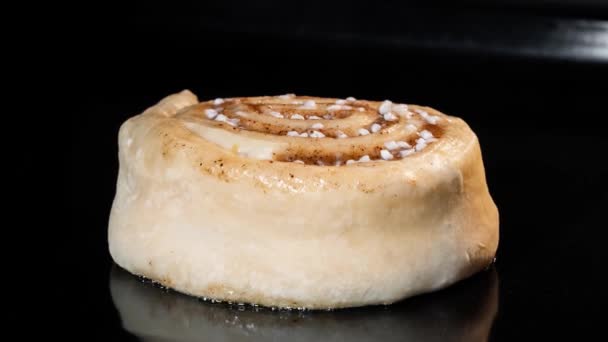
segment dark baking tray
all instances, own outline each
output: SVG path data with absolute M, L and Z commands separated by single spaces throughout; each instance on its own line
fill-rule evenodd
M 487 341 L 499 306 L 499 281 L 497 272 L 493 267 L 447 290 L 387 306 L 378 306 L 327 311 L 274 310 L 270 308 L 222 303 L 207 302 L 155 286 L 152 282 L 136 277 L 114 265 L 111 272 L 109 285 L 113 303 L 119 313 L 123 328 L 143 341 L 245 341 L 446 341 Z

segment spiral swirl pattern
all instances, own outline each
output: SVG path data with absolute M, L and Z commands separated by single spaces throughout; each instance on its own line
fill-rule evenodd
M 401 160 L 422 150 L 439 139 L 443 135 L 442 114 L 429 108 L 412 105 L 398 104 L 387 101 L 380 102 L 357 100 L 353 98 L 337 99 L 290 95 L 277 96 L 219 99 L 199 103 L 178 114 L 177 117 L 187 121 L 200 123 L 232 132 L 247 135 L 253 139 L 266 139 L 270 136 L 277 141 L 285 143 L 283 148 L 273 151 L 272 156 L 263 158 L 281 162 L 295 162 L 310 165 L 341 166 L 373 162 Z

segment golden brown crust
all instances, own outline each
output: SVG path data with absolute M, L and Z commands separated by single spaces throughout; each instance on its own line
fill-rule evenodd
M 171 96 L 122 125 L 119 137 L 120 174 L 110 222 L 109 247 L 116 262 L 133 273 L 143 275 L 188 294 L 277 306 L 298 306 L 312 308 L 340 307 L 389 302 L 446 286 L 483 268 L 492 260 L 498 244 L 498 213 L 487 189 L 478 140 L 465 122 L 427 107 L 366 101 L 346 101 L 309 97 L 266 97 L 227 99 L 199 103 L 194 95 L 187 91 Z M 367 155 L 372 161 L 345 164 L 348 159 L 357 160 Z M 316 138 L 286 135 L 317 134 L 324 136 Z M 386 148 L 396 142 L 405 143 L 400 147 Z M 355 136 L 363 128 L 371 134 Z M 371 133 L 373 123 L 381 128 Z M 298 114 L 305 119 L 288 119 Z

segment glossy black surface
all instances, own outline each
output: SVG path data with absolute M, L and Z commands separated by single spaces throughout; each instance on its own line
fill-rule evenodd
M 420 297 L 390 306 L 378 306 L 336 311 L 277 311 L 266 308 L 220 303 L 208 303 L 170 291 L 164 291 L 129 274 L 118 267 L 113 267 L 110 277 L 110 287 L 112 300 L 121 318 L 124 329 L 144 341 L 168 340 L 173 341 L 196 341 L 200 340 L 221 341 L 317 341 L 483 341 L 487 340 L 499 306 L 498 300 L 499 280 L 495 270 L 491 269 L 449 289 L 431 296 Z
M 58 315 L 66 334 L 88 340 L 134 340 L 139 336 L 157 335 L 172 339 L 182 335 L 210 341 L 222 336 L 231 339 L 303 340 L 308 336 L 321 340 L 343 337 L 369 341 L 376 337 L 398 340 L 483 340 L 487 334 L 491 341 L 574 339 L 586 339 L 603 329 L 605 292 L 604 285 L 606 224 L 604 217 L 608 202 L 608 139 L 605 125 L 608 71 L 603 59 L 519 52 L 517 41 L 504 40 L 504 31 L 482 33 L 511 51 L 466 48 L 453 41 L 453 47 L 436 43 L 435 36 L 405 44 L 387 44 L 359 39 L 363 26 L 342 26 L 356 37 L 299 35 L 280 30 L 286 26 L 241 31 L 243 19 L 256 21 L 235 7 L 233 17 L 225 13 L 220 27 L 198 21 L 186 26 L 170 7 L 164 20 L 151 22 L 141 19 L 159 14 L 155 11 L 129 8 L 115 17 L 89 18 L 94 29 L 79 47 L 84 63 L 77 89 L 78 97 L 72 122 L 70 156 L 67 166 L 71 225 L 67 235 L 59 240 L 68 253 L 64 314 Z M 465 119 L 480 137 L 489 187 L 501 214 L 501 239 L 495 269 L 440 293 L 427 295 L 386 308 L 372 308 L 326 313 L 261 313 L 202 303 L 146 285 L 112 268 L 106 241 L 107 221 L 115 185 L 117 168 L 116 141 L 120 123 L 168 94 L 189 87 L 202 98 L 294 93 L 321 96 L 354 97 L 429 105 Z M 564 16 L 563 7 L 508 9 L 497 4 L 494 9 L 525 38 L 526 30 L 517 27 L 518 20 L 534 14 L 569 25 L 581 20 L 602 28 L 605 22 L 588 13 L 600 8 L 589 1 Z M 129 314 L 154 316 L 131 331 L 125 305 L 132 309 Z M 549 42 L 537 26 L 527 25 L 533 46 Z M 589 44 L 573 36 L 557 38 L 569 49 Z M 395 34 L 408 26 L 372 29 L 372 37 Z M 468 29 L 454 22 L 435 29 L 463 33 Z M 466 16 L 487 8 L 472 6 L 476 9 Z M 605 46 L 606 41 L 600 39 L 595 46 Z M 380 22 L 371 18 L 370 27 Z M 293 26 L 301 16 L 294 16 Z
M 132 19 L 135 26 L 148 29 L 153 33 L 166 32 L 182 33 L 208 31 L 247 34 L 262 34 L 289 39 L 304 39 L 333 44 L 342 44 L 364 46 L 370 48 L 413 49 L 417 48 L 454 53 L 468 53 L 535 58 L 600 62 L 608 63 L 608 1 L 562 1 L 558 0 L 521 2 L 493 1 L 383 1 L 304 1 L 298 4 L 269 0 L 252 2 L 244 0 L 230 0 L 220 2 L 201 2 L 171 6 L 157 6 L 147 3 L 138 8 Z M 171 20 L 167 26 L 167 16 L 181 20 Z

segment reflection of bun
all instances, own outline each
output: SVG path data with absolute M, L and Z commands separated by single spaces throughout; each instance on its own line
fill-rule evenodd
M 120 314 L 124 328 L 145 341 L 239 341 L 246 338 L 250 341 L 390 341 L 487 341 L 498 306 L 498 279 L 494 269 L 480 274 L 448 290 L 417 298 L 388 307 L 371 307 L 327 312 L 271 311 L 267 309 L 258 310 L 250 306 L 242 307 L 206 303 L 172 292 L 165 292 L 148 283 L 144 283 L 115 266 L 111 275 L 111 292 L 114 303 Z
M 110 252 L 117 263 L 132 273 L 142 275 L 178 291 L 197 296 L 283 307 L 331 308 L 393 302 L 400 299 L 445 287 L 482 269 L 492 261 L 498 244 L 498 213 L 486 186 L 480 148 L 476 136 L 462 120 L 439 113 L 431 108 L 365 101 L 286 96 L 225 99 L 199 103 L 194 95 L 187 91 L 167 98 L 122 125 L 119 136 L 120 173 L 109 225 Z

